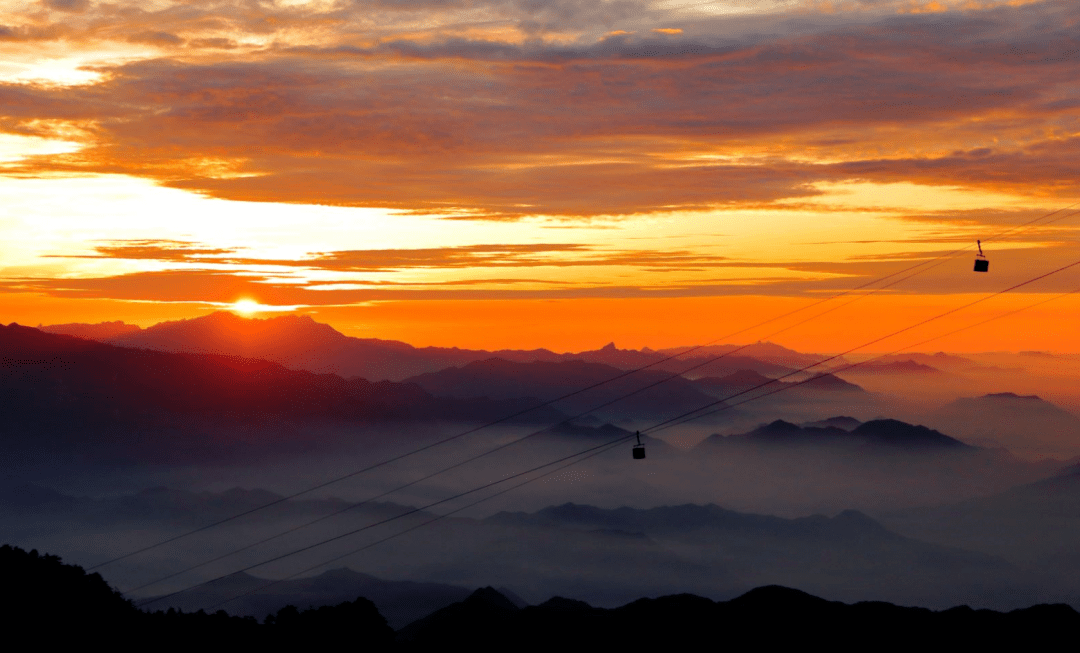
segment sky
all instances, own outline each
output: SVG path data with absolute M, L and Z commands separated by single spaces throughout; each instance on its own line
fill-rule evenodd
M 1080 203 L 1080 4 L 1072 0 L 718 0 L 713 2 L 661 0 L 201 0 L 185 1 L 0 0 L 0 320 L 31 325 L 122 320 L 144 326 L 232 307 L 253 315 L 303 312 L 350 335 L 443 346 L 584 349 L 615 341 L 621 348 L 706 343 L 924 261 L 941 265 L 777 335 L 791 320 L 737 333 L 730 342 L 770 339 L 806 351 L 837 351 L 1079 260 Z M 1080 267 L 1058 273 L 874 349 L 897 347 L 1036 303 L 1033 308 L 934 344 L 936 349 L 1079 351 L 1080 292 Z M 970 271 L 979 238 L 992 262 L 989 275 Z

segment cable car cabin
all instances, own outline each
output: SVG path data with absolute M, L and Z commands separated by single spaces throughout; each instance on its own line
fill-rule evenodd
M 645 459 L 646 457 L 644 445 L 640 439 L 640 432 L 636 432 L 637 442 L 633 447 L 633 459 Z
M 981 248 L 981 241 L 977 241 L 979 252 L 974 262 L 974 272 L 988 272 L 989 261 L 984 254 Z

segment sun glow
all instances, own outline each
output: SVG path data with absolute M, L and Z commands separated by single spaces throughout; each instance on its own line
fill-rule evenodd
M 275 309 L 274 307 L 266 306 L 250 299 L 240 299 L 231 305 L 230 310 L 237 313 L 247 316 L 257 313 Z

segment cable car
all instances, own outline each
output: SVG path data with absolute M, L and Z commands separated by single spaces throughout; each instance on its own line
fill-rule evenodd
M 974 272 L 987 272 L 988 270 L 989 262 L 981 248 L 981 241 L 977 240 L 979 251 L 978 255 L 974 263 Z
M 633 447 L 633 459 L 645 459 L 646 455 L 644 446 L 640 439 L 640 433 L 639 431 L 635 433 L 637 439 L 637 443 Z

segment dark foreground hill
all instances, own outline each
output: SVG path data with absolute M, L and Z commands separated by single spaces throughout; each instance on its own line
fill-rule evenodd
M 99 574 L 87 574 L 81 567 L 63 564 L 59 557 L 4 545 L 0 549 L 0 575 L 4 580 L 3 622 L 11 638 L 18 631 L 34 647 L 76 645 L 86 649 L 89 642 L 126 649 L 130 646 L 169 650 L 211 645 L 215 648 L 227 644 L 276 650 L 295 649 L 297 645 L 326 644 L 346 638 L 370 649 L 385 650 L 391 644 L 393 632 L 371 602 L 363 598 L 348 602 L 301 611 L 290 605 L 260 624 L 255 619 L 235 617 L 223 611 L 185 613 L 174 610 L 151 612 L 141 610 L 109 586 Z
M 531 650 L 545 650 L 572 645 L 575 650 L 602 648 L 637 650 L 683 646 L 721 648 L 726 643 L 750 643 L 767 651 L 778 646 L 797 646 L 799 650 L 824 647 L 834 650 L 864 650 L 882 645 L 887 639 L 890 650 L 918 646 L 947 647 L 1043 645 L 1070 634 L 1069 630 L 1080 624 L 1080 614 L 1067 605 L 1040 605 L 1007 613 L 958 607 L 939 612 L 884 603 L 859 603 L 852 605 L 824 600 L 797 590 L 776 586 L 760 587 L 730 601 L 718 602 L 690 594 L 641 599 L 615 609 L 594 608 L 583 602 L 556 597 L 540 605 L 518 608 L 490 587 L 477 590 L 465 601 L 449 606 L 398 632 L 398 644 L 411 651 L 468 645 L 473 650 L 504 649 L 509 643 L 527 641 Z
M 1006 613 L 960 607 L 938 612 L 883 603 L 843 604 L 778 586 L 760 587 L 730 601 L 718 602 L 688 594 L 641 599 L 615 609 L 600 609 L 572 599 L 553 598 L 540 605 L 521 607 L 489 586 L 402 629 L 395 635 L 372 604 L 365 599 L 301 611 L 290 605 L 260 623 L 251 618 L 230 617 L 227 613 L 143 612 L 110 588 L 100 576 L 61 562 L 59 558 L 6 546 L 0 547 L 0 573 L 5 579 L 5 621 L 43 644 L 66 645 L 95 641 L 114 646 L 138 644 L 171 650 L 198 645 L 234 645 L 271 650 L 289 650 L 349 643 L 350 648 L 369 650 L 489 650 L 526 647 L 529 651 L 558 646 L 634 648 L 751 641 L 760 646 L 827 645 L 834 650 L 862 649 L 887 637 L 890 646 L 1014 646 L 1037 647 L 1066 640 L 1080 625 L 1080 614 L 1067 605 L 1039 605 Z

